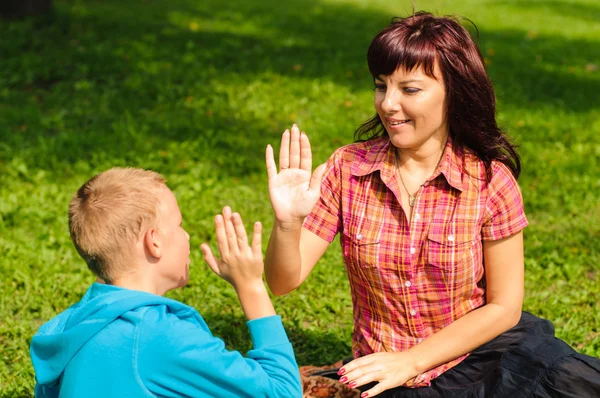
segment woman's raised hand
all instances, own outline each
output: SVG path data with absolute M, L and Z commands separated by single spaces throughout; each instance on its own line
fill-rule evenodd
M 325 170 L 325 164 L 319 165 L 312 174 L 312 154 L 309 139 L 304 132 L 300 133 L 298 126 L 294 124 L 291 130 L 286 130 L 282 136 L 279 157 L 279 173 L 275 161 L 272 146 L 268 145 L 266 151 L 266 165 L 268 176 L 269 193 L 276 220 L 282 223 L 301 223 L 304 219 L 310 213 L 320 197 L 320 187 Z

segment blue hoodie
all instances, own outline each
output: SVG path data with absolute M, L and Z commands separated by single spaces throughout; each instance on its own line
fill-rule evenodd
M 299 374 L 293 351 L 279 316 L 266 317 L 247 322 L 254 348 L 244 358 L 239 352 L 226 350 L 223 341 L 213 336 L 202 317 L 196 310 L 177 301 L 148 293 L 94 283 L 88 290 L 80 302 L 72 306 L 42 326 L 32 340 L 30 349 L 37 382 L 35 390 L 36 397 L 182 397 L 302 397 Z

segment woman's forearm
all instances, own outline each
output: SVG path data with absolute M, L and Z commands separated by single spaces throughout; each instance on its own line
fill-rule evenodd
M 265 260 L 265 271 L 267 282 L 272 292 L 276 295 L 281 295 L 293 290 L 301 284 L 301 273 L 302 261 L 300 249 L 300 244 L 302 225 L 301 223 L 283 225 L 275 220 L 267 248 Z
M 521 308 L 516 306 L 505 306 L 494 303 L 489 303 L 471 312 L 452 323 L 409 350 L 415 360 L 417 372 L 421 373 L 468 353 L 496 337 L 518 323 L 521 313 Z
M 271 237 L 268 244 L 265 265 L 267 281 L 272 292 L 277 295 L 285 294 L 295 289 L 302 284 L 329 246 L 329 242 L 298 224 L 283 224 L 275 221 Z

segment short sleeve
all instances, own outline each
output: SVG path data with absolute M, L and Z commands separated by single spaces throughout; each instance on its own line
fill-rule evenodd
M 507 166 L 499 162 L 492 162 L 492 178 L 488 186 L 488 199 L 486 205 L 486 214 L 484 222 L 482 226 L 482 236 L 483 240 L 499 240 L 511 236 L 525 228 L 528 224 L 525 214 L 523 200 L 520 188 L 515 178 Z
M 321 187 L 321 192 L 320 199 L 304 222 L 303 227 L 330 243 L 334 240 L 341 227 L 341 192 L 342 188 L 340 159 L 338 150 L 328 159 L 326 169 Z

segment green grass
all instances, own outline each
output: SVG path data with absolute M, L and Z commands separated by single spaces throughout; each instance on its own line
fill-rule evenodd
M 53 18 L 0 22 L 0 383 L 0 397 L 31 396 L 34 382 L 28 351 L 30 339 L 41 324 L 79 299 L 93 279 L 69 242 L 65 209 L 73 191 L 93 174 L 116 165 L 150 168 L 163 172 L 178 197 L 194 249 L 190 285 L 169 295 L 199 309 L 213 330 L 233 348 L 244 350 L 250 346 L 243 317 L 232 288 L 212 274 L 203 262 L 198 245 L 206 240 L 214 244 L 212 217 L 226 204 L 240 212 L 247 223 L 262 220 L 268 232 L 272 221 L 263 162 L 265 145 L 277 144 L 281 132 L 295 121 L 310 134 L 318 162 L 323 162 L 336 147 L 351 142 L 354 129 L 373 113 L 371 82 L 364 57 L 371 38 L 395 16 L 409 13 L 412 3 L 382 0 L 276 1 L 176 1 L 56 0 Z M 479 27 L 479 42 L 497 91 L 499 121 L 518 141 L 524 165 L 521 181 L 530 226 L 525 230 L 526 272 L 525 309 L 556 322 L 557 335 L 583 353 L 600 357 L 600 314 L 596 308 L 600 290 L 600 101 L 600 5 L 593 1 L 445 1 L 415 1 L 418 9 L 465 15 Z M 350 295 L 337 242 L 298 291 L 274 300 L 295 345 L 299 364 L 326 364 L 349 354 L 352 323 Z

